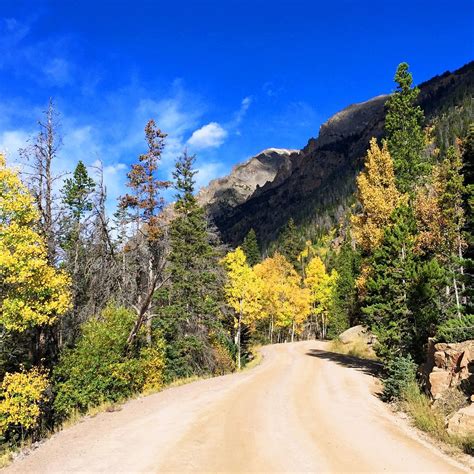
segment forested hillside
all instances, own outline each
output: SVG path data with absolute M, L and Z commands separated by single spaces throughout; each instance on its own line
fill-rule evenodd
M 321 128 L 318 138 L 311 138 L 306 146 L 292 159 L 290 168 L 282 168 L 273 181 L 256 190 L 252 196 L 225 214 L 215 216 L 215 222 L 222 234 L 224 241 L 239 245 L 250 228 L 254 229 L 261 242 L 265 247 L 277 238 L 291 216 L 300 229 L 302 241 L 316 238 L 336 224 L 354 201 L 353 196 L 356 189 L 355 178 L 363 167 L 365 152 L 372 137 L 380 138 L 384 136 L 385 103 L 388 96 L 380 96 L 359 104 L 352 105 L 334 115 Z M 463 136 L 473 115 L 474 77 L 474 64 L 472 62 L 457 70 L 437 76 L 419 86 L 420 92 L 417 102 L 425 112 L 423 127 L 436 125 L 437 144 L 443 151 L 452 144 L 455 136 Z
M 145 124 L 143 150 L 127 172 L 127 192 L 120 198 L 114 215 L 108 215 L 101 167 L 89 170 L 80 160 L 65 180 L 54 174 L 54 164 L 61 152 L 55 106 L 51 100 L 32 142 L 21 151 L 28 165 L 22 175 L 0 154 L 0 369 L 1 373 L 0 426 L 4 447 L 17 445 L 26 438 L 38 439 L 77 415 L 124 400 L 140 393 L 155 391 L 172 382 L 194 376 L 220 375 L 239 369 L 253 357 L 253 345 L 317 338 L 332 339 L 351 326 L 362 323 L 372 331 L 376 356 L 383 363 L 385 400 L 407 400 L 408 393 L 425 401 L 417 386 L 416 367 L 424 361 L 428 337 L 451 343 L 474 339 L 472 303 L 473 162 L 474 134 L 472 103 L 474 64 L 438 77 L 416 89 L 406 62 L 397 67 L 394 94 L 351 107 L 333 117 L 293 162 L 280 168 L 274 180 L 214 223 L 195 195 L 195 157 L 185 152 L 176 158 L 172 182 L 162 179 L 161 162 L 168 138 L 152 118 Z M 164 212 L 163 190 L 173 187 L 176 197 L 172 218 Z M 465 405 L 474 391 L 470 371 L 458 394 Z M 472 439 L 463 439 L 459 443 L 472 450 Z M 222 243 L 242 243 L 236 249 Z

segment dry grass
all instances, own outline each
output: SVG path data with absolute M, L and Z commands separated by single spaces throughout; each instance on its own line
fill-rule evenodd
M 14 454 L 17 450 L 10 448 L 9 448 L 0 454 L 0 469 L 1 469 L 9 465 L 13 459 Z
M 469 435 L 465 437 L 455 436 L 449 434 L 446 429 L 446 423 L 444 413 L 438 408 L 432 406 L 429 398 L 421 392 L 417 383 L 413 381 L 405 391 L 401 403 L 402 410 L 409 414 L 413 422 L 414 426 L 430 435 L 435 439 L 442 442 L 461 449 L 468 454 L 474 454 L 474 435 Z
M 362 340 L 358 340 L 346 344 L 342 343 L 339 339 L 334 339 L 330 345 L 330 350 L 334 352 L 364 359 L 377 360 L 377 357 L 371 346 L 367 344 Z

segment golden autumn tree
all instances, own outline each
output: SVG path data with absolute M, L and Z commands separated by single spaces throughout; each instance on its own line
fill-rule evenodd
M 329 275 L 324 264 L 324 263 L 318 255 L 309 262 L 305 283 L 310 291 L 311 296 L 312 312 L 316 319 L 316 330 L 323 339 L 326 338 L 329 319 L 329 314 L 335 294 L 336 285 L 338 277 L 337 271 L 333 269 Z
M 245 254 L 239 246 L 236 250 L 227 254 L 222 261 L 227 273 L 228 280 L 224 288 L 227 302 L 230 307 L 235 311 L 234 323 L 236 331 L 235 336 L 235 343 L 237 347 L 237 367 L 241 369 L 241 340 L 242 324 L 252 327 L 261 316 L 262 312 L 262 283 L 250 266 L 247 263 Z
M 277 327 L 281 329 L 288 328 L 291 334 L 291 340 L 294 340 L 295 333 L 299 332 L 310 311 L 310 298 L 309 291 L 305 288 L 301 288 L 301 278 L 295 270 L 293 266 L 287 261 L 283 255 L 276 253 L 272 258 L 268 258 L 254 267 L 254 272 L 262 280 L 262 298 L 263 302 L 262 317 L 269 318 L 269 327 L 270 341 L 273 342 L 273 336 L 274 328 Z
M 372 137 L 365 162 L 365 169 L 357 178 L 358 198 L 362 206 L 362 213 L 352 217 L 352 224 L 355 238 L 362 249 L 369 254 L 381 243 L 385 226 L 390 225 L 390 217 L 402 200 L 402 196 L 397 189 L 394 174 L 393 162 L 385 142 L 380 149 L 376 139 Z
M 69 279 L 65 274 L 48 264 L 46 247 L 44 239 L 35 229 L 39 216 L 33 203 L 33 199 L 15 171 L 7 167 L 5 157 L 0 154 L 0 323 L 9 331 L 22 331 L 34 327 L 40 328 L 55 323 L 58 318 L 66 312 L 70 304 Z
M 49 383 L 47 374 L 39 369 L 35 367 L 28 371 L 23 370 L 16 373 L 6 373 L 1 385 L 0 416 L 0 434 L 4 435 L 6 430 L 11 426 L 19 426 L 24 430 L 29 430 L 37 426 L 41 413 L 40 403 L 46 399 L 45 393 Z

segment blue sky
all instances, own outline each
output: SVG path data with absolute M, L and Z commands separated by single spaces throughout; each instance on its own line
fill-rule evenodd
M 473 58 L 474 0 L 440 1 L 363 1 L 271 0 L 144 1 L 68 0 L 42 1 L 0 0 L 0 149 L 6 151 L 11 161 L 15 161 L 16 151 L 36 130 L 36 123 L 50 96 L 54 97 L 61 115 L 63 146 L 57 166 L 59 170 L 71 170 L 79 158 L 89 165 L 100 159 L 105 163 L 106 179 L 111 202 L 122 192 L 128 166 L 143 149 L 143 126 L 152 117 L 169 136 L 163 166 L 163 178 L 169 177 L 174 157 L 186 146 L 198 155 L 199 185 L 228 172 L 232 166 L 268 147 L 302 148 L 310 137 L 317 136 L 320 125 L 341 108 L 393 89 L 393 75 L 398 62 L 408 61 L 417 83 L 437 74 L 460 67 Z

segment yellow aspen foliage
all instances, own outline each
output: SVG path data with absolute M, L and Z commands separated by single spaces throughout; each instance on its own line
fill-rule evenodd
M 6 373 L 1 386 L 0 415 L 0 433 L 4 433 L 10 425 L 19 425 L 26 429 L 34 428 L 37 424 L 41 413 L 40 404 L 45 398 L 45 392 L 49 383 L 46 373 L 36 368 L 34 368 L 29 371 L 23 371 L 15 373 Z
M 260 316 L 262 312 L 262 285 L 261 281 L 247 263 L 245 254 L 239 246 L 235 251 L 228 253 L 223 260 L 224 265 L 227 271 L 228 281 L 225 287 L 226 300 L 229 305 L 236 313 L 241 314 L 242 322 L 248 325 L 253 325 Z
M 418 234 L 416 235 L 415 248 L 418 252 L 432 251 L 435 252 L 444 246 L 445 236 L 443 232 L 444 224 L 443 214 L 439 205 L 439 197 L 435 187 L 431 183 L 418 190 L 414 204 L 414 208 L 417 224 Z
M 45 241 L 34 229 L 39 218 L 33 203 L 33 199 L 15 171 L 7 167 L 5 157 L 0 154 L 0 282 L 0 323 L 8 330 L 23 331 L 35 325 L 48 325 L 54 323 L 57 317 L 65 313 L 70 306 L 69 277 L 47 264 Z
M 295 333 L 299 333 L 302 328 L 302 324 L 306 319 L 310 312 L 310 297 L 309 290 L 301 287 L 301 278 L 290 263 L 280 254 L 276 253 L 272 258 L 268 258 L 254 267 L 254 271 L 261 280 L 262 284 L 263 306 L 262 313 L 266 319 L 268 318 L 270 322 L 270 333 L 272 339 L 273 328 L 291 328 L 292 339 Z
M 316 317 L 316 321 L 320 330 L 322 337 L 326 337 L 327 328 L 329 320 L 329 315 L 334 296 L 334 293 L 338 277 L 337 270 L 332 270 L 330 274 L 327 273 L 325 265 L 319 256 L 315 256 L 309 263 L 307 269 L 306 284 L 310 291 L 312 307 L 312 312 Z
M 358 294 L 361 301 L 363 300 L 366 295 L 367 289 L 367 281 L 371 274 L 372 268 L 367 262 L 363 262 L 360 269 L 360 273 L 355 282 Z
M 253 329 L 256 321 L 262 316 L 262 283 L 253 270 L 247 263 L 246 256 L 242 249 L 239 246 L 236 250 L 227 254 L 222 261 L 227 273 L 227 282 L 224 288 L 226 299 L 228 304 L 235 312 L 234 320 L 235 334 L 235 343 L 237 347 L 237 368 L 240 369 L 241 365 L 241 329 L 243 323 Z
M 392 159 L 388 150 L 386 142 L 380 149 L 376 139 L 372 137 L 365 162 L 365 170 L 357 176 L 358 198 L 362 206 L 362 213 L 352 217 L 352 224 L 355 237 L 358 243 L 366 252 L 370 252 L 380 244 L 385 227 L 390 224 L 390 218 L 394 210 L 401 202 L 402 196 L 397 189 L 396 185 Z
M 464 225 L 464 212 L 462 204 L 462 197 L 464 190 L 463 176 L 461 170 L 463 165 L 458 148 L 450 147 L 447 151 L 445 159 L 433 168 L 430 183 L 419 189 L 415 201 L 415 215 L 417 222 L 418 234 L 416 238 L 416 249 L 421 252 L 427 251 L 434 253 L 443 260 L 449 260 L 453 254 L 461 255 L 466 244 L 461 231 Z

